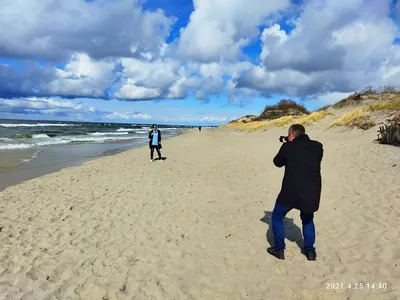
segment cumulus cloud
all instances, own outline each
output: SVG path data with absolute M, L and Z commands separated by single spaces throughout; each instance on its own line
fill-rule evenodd
M 18 70 L 10 65 L 4 64 L 0 65 L 0 95 L 13 96 L 30 96 L 47 97 L 51 96 L 74 97 L 90 97 L 107 98 L 106 92 L 118 78 L 119 74 L 116 70 L 117 64 L 115 60 L 106 59 L 101 61 L 95 61 L 86 54 L 77 53 L 73 55 L 70 61 L 65 65 L 64 69 L 58 68 L 53 65 L 40 66 L 37 62 L 30 62 L 26 65 L 24 70 Z
M 264 95 L 281 94 L 304 97 L 335 92 L 340 93 L 346 93 L 361 89 L 367 85 L 376 85 L 388 83 L 400 88 L 400 83 L 395 80 L 398 71 L 394 66 L 398 65 L 397 55 L 399 46 L 393 44 L 398 34 L 398 26 L 389 18 L 390 6 L 390 0 L 371 0 L 367 1 L 355 0 L 342 1 L 332 0 L 311 0 L 306 2 L 302 13 L 294 22 L 295 28 L 289 35 L 277 24 L 265 29 L 261 35 L 262 49 L 260 56 L 262 62 L 262 66 L 253 66 L 243 72 L 236 82 L 238 87 L 247 87 L 255 89 Z M 388 77 L 388 70 L 392 71 L 393 75 Z
M 62 116 L 77 114 L 88 113 L 95 113 L 98 111 L 93 108 L 84 108 L 82 104 L 74 104 L 70 101 L 58 101 L 54 99 L 41 98 L 29 97 L 30 98 L 8 99 L 0 99 L 0 112 L 5 113 L 33 114 L 45 115 Z
M 86 53 L 93 58 L 98 59 L 109 57 L 131 57 L 143 55 L 147 53 L 159 54 L 165 41 L 169 35 L 174 19 L 166 17 L 162 10 L 151 11 L 143 11 L 139 0 L 120 0 L 116 1 L 102 0 L 91 1 L 77 0 L 60 1 L 46 0 L 15 0 L 11 1 L 0 0 L 0 27 L 7 30 L 0 30 L 0 56 L 12 58 L 37 59 L 56 61 L 67 59 L 76 52 Z
M 0 65 L 0 94 L 9 97 L 34 96 L 38 97 L 97 98 L 105 99 L 114 98 L 124 100 L 182 99 L 190 95 L 200 100 L 207 100 L 210 94 L 217 94 L 223 92 L 225 87 L 222 76 L 229 74 L 233 76 L 243 69 L 242 64 L 229 64 L 184 62 L 170 58 L 160 58 L 148 60 L 129 58 L 95 60 L 82 53 L 76 53 L 62 68 L 51 65 L 40 66 L 37 62 L 28 63 L 23 70 L 18 70 L 11 65 L 7 64 Z
M 160 58 L 147 61 L 136 59 L 121 59 L 121 63 L 123 70 L 123 75 L 121 78 L 121 84 L 119 90 L 112 95 L 119 99 L 130 100 L 163 99 L 181 99 L 191 95 L 200 100 L 207 100 L 209 94 L 217 94 L 224 91 L 224 84 L 222 77 L 225 73 L 222 65 L 217 63 L 208 63 L 184 62 L 170 58 Z
M 210 116 L 206 116 L 200 119 L 201 122 L 213 122 L 220 123 L 234 120 L 236 118 L 230 117 L 218 117 Z
M 233 120 L 237 118 L 235 117 L 219 116 L 211 115 L 207 115 L 209 116 L 204 116 L 199 118 L 198 116 L 178 116 L 174 118 L 166 118 L 168 117 L 161 118 L 161 121 L 166 122 L 170 122 L 189 123 L 197 123 L 202 124 L 200 123 L 215 124 L 219 124 L 228 122 Z
M 114 119 L 112 120 L 119 119 L 127 120 L 132 119 L 143 120 L 147 120 L 151 119 L 151 116 L 145 113 L 137 112 L 128 112 L 122 113 L 112 112 L 114 113 L 107 114 L 106 113 L 105 118 L 110 119 Z
M 258 26 L 265 25 L 269 16 L 278 11 L 288 7 L 291 1 L 287 0 L 268 0 L 270 1 L 256 0 L 251 1 L 243 0 L 230 1 L 212 0 L 193 0 L 194 6 L 194 10 L 190 16 L 190 20 L 187 26 L 181 29 L 180 34 L 177 51 L 179 56 L 203 62 L 219 62 L 222 57 L 226 60 L 235 61 L 241 53 L 241 48 L 249 44 L 252 40 L 258 36 L 259 32 Z
M 162 10 L 144 11 L 139 0 L 100 0 L 92 1 L 76 0 L 55 2 L 51 0 L 20 0 L 10 1 L 0 0 L 0 27 L 8 29 L 0 31 L 0 57 L 23 59 L 23 68 L 16 68 L 10 63 L 0 63 L 0 95 L 4 98 L 38 97 L 93 98 L 107 99 L 114 98 L 122 100 L 183 99 L 189 97 L 206 101 L 213 95 L 226 95 L 231 104 L 244 105 L 254 97 L 276 95 L 310 98 L 322 101 L 323 97 L 330 99 L 356 91 L 368 85 L 381 85 L 388 84 L 400 88 L 400 47 L 393 42 L 399 35 L 399 27 L 390 17 L 392 7 L 390 0 L 314 0 L 306 1 L 294 9 L 290 0 L 250 1 L 194 0 L 194 11 L 190 14 L 189 23 L 180 29 L 180 34 L 173 42 L 167 43 L 174 17 L 167 17 Z M 243 48 L 258 39 L 261 45 L 258 55 L 259 63 L 251 63 L 243 52 Z M 126 117 L 111 112 L 110 115 L 120 118 Z M 37 59 L 44 60 L 47 64 L 38 64 Z M 289 13 L 291 20 L 282 20 Z M 284 24 L 291 23 L 290 31 Z
M 100 120 L 104 119 L 113 120 L 146 120 L 151 119 L 149 115 L 145 113 L 137 111 L 124 113 L 105 111 L 100 110 L 93 106 L 87 107 L 82 103 L 75 104 L 70 101 L 63 101 L 59 99 L 29 97 L 27 98 L 3 99 L 0 98 L 0 114 L 40 115 L 58 117 L 70 117 L 77 118 L 88 117 L 93 120 Z

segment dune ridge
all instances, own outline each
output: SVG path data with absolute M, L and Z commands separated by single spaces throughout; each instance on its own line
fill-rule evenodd
M 267 130 L 272 127 L 284 127 L 294 123 L 305 125 L 317 126 L 328 129 L 335 127 L 341 127 L 356 128 L 364 130 L 368 130 L 373 129 L 382 132 L 394 132 L 390 135 L 391 140 L 387 141 L 378 137 L 378 142 L 400 145 L 400 129 L 396 128 L 400 125 L 400 93 L 389 87 L 384 87 L 380 89 L 373 89 L 369 87 L 359 92 L 355 93 L 344 99 L 332 105 L 325 106 L 313 112 L 309 112 L 303 105 L 291 100 L 281 100 L 275 105 L 267 105 L 264 110 L 259 116 L 243 117 L 221 126 L 221 128 L 227 128 L 250 132 L 261 130 Z M 385 128 L 389 125 L 389 129 Z

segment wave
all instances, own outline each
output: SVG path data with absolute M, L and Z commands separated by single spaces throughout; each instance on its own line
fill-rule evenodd
M 38 150 L 34 152 L 32 156 L 31 154 L 31 157 L 23 159 L 22 158 L 20 162 L 19 163 L 19 164 L 26 163 L 32 160 L 37 157 L 37 156 L 39 152 L 39 150 Z
M 126 135 L 130 133 L 128 132 L 95 132 L 93 133 L 88 133 L 88 135 L 93 136 L 100 136 L 117 135 Z
M 147 132 L 149 131 L 141 129 L 137 128 L 123 128 L 123 127 L 118 129 L 115 131 L 120 132 L 133 132 L 141 134 L 149 133 Z
M 129 132 L 136 131 L 139 129 L 133 129 L 131 128 L 127 129 L 122 127 L 122 128 L 117 129 L 116 131 L 119 132 Z
M 140 137 L 130 135 L 128 136 L 70 136 L 47 138 L 43 137 L 41 138 L 37 138 L 33 139 L 28 142 L 18 143 L 3 143 L 5 144 L 0 143 L 0 150 L 24 149 L 45 146 L 63 144 L 76 143 L 85 142 L 100 143 L 108 141 L 114 141 L 135 139 Z
M 26 144 L 22 143 L 16 144 L 11 143 L 9 144 L 0 144 L 0 150 L 6 150 L 21 149 L 25 149 L 32 148 L 32 145 L 30 144 Z
M 142 126 L 139 130 L 139 128 L 130 129 L 124 128 L 123 127 L 116 130 L 119 131 L 134 131 L 138 132 L 147 133 L 152 129 L 149 127 Z M 185 129 L 183 128 L 169 127 L 166 127 L 162 128 L 158 128 L 162 131 L 174 131 L 182 129 Z
M 74 124 L 58 123 L 37 123 L 33 124 L 23 123 L 19 124 L 7 123 L 2 123 L 4 124 L 0 124 L 0 127 L 12 128 L 19 127 L 64 127 L 75 126 Z
M 33 134 L 32 137 L 33 138 L 43 139 L 44 138 L 49 138 L 51 137 L 46 134 Z

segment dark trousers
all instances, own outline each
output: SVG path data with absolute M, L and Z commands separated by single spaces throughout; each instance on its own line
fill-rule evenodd
M 284 240 L 285 236 L 284 233 L 284 218 L 286 215 L 292 208 L 276 203 L 272 215 L 272 227 L 274 238 L 275 247 L 279 249 L 285 249 L 285 244 Z M 304 250 L 306 251 L 308 250 L 315 251 L 314 245 L 315 241 L 315 228 L 313 219 L 314 215 L 313 213 L 306 213 L 301 211 L 300 215 L 302 222 L 302 226 L 304 241 Z
M 154 150 L 156 149 L 159 159 L 163 159 L 162 158 L 159 146 L 153 146 L 152 144 L 151 149 L 150 153 L 151 152 L 150 154 L 152 160 L 154 155 Z

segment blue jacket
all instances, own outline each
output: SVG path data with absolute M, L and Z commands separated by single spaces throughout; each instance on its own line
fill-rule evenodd
M 153 131 L 152 129 L 149 133 L 149 137 L 148 135 L 149 141 L 149 148 L 153 147 L 152 146 L 153 132 Z M 162 137 L 161 139 L 161 131 L 158 129 L 157 128 L 158 134 L 158 142 L 159 146 L 161 142 Z

